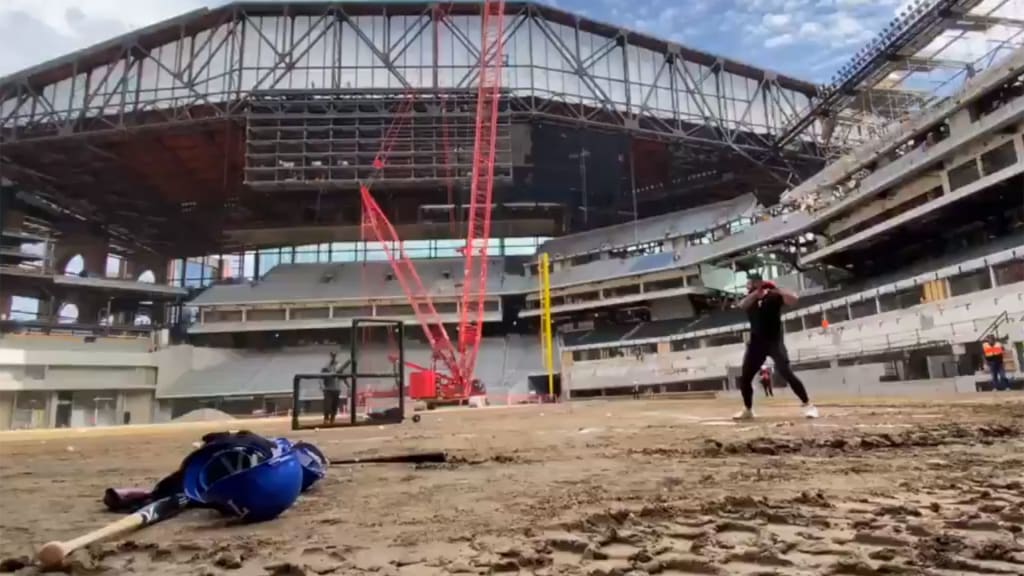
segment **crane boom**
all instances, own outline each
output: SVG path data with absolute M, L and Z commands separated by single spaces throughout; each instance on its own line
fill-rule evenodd
M 482 7 L 481 26 L 481 45 L 469 217 L 467 221 L 467 236 L 464 251 L 464 273 L 458 337 L 459 341 L 460 372 L 471 379 L 474 373 L 482 335 L 487 289 L 488 265 L 488 246 L 490 240 L 497 130 L 504 48 L 504 26 L 505 0 L 487 0 Z M 470 382 L 466 380 L 464 392 L 468 395 Z
M 363 220 L 366 226 L 370 227 L 380 243 L 405 294 L 430 344 L 436 359 L 443 363 L 457 381 L 462 381 L 458 376 L 459 365 L 454 347 L 428 292 L 424 285 L 395 230 L 371 194 L 368 186 L 364 185 L 360 187 L 363 209 Z

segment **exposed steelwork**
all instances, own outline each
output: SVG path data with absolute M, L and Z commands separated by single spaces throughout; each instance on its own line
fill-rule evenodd
M 469 89 L 476 84 L 474 64 L 479 54 L 479 5 L 456 3 L 446 9 L 424 4 L 237 4 L 193 13 L 0 80 L 0 125 L 5 142 L 107 130 L 128 130 L 142 126 L 238 116 L 253 93 L 269 90 Z M 809 104 L 815 85 L 581 18 L 565 12 L 528 3 L 509 3 L 503 85 L 515 99 L 532 102 L 532 111 L 603 126 L 656 134 L 674 139 L 762 149 Z
M 842 66 L 799 118 L 780 133 L 777 142 L 780 147 L 810 139 L 837 153 L 845 151 L 852 144 L 877 137 L 889 125 L 955 94 L 968 79 L 1005 58 L 1024 43 L 1024 3 L 1020 0 L 915 0 L 874 39 L 858 51 L 848 63 Z
M 224 230 L 358 225 L 359 197 L 351 192 L 371 168 L 373 141 L 394 111 L 398 96 L 416 95 L 417 119 L 403 146 L 412 164 L 391 166 L 378 183 L 389 190 L 381 205 L 398 226 L 415 225 L 419 205 L 450 204 L 449 216 L 461 214 L 466 191 L 464 125 L 457 102 L 474 94 L 480 49 L 480 4 L 476 3 L 239 3 L 199 10 L 0 79 L 0 157 L 6 177 L 17 186 L 116 235 L 177 256 L 218 251 L 225 242 Z M 772 146 L 776 134 L 810 105 L 815 85 L 529 2 L 506 3 L 498 175 L 496 210 L 510 215 L 505 204 L 554 204 L 562 207 L 545 234 L 593 227 L 751 193 L 770 203 L 791 184 L 818 170 L 823 160 L 814 141 L 782 149 Z

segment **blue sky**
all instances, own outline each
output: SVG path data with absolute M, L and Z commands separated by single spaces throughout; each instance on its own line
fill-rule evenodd
M 547 3 L 603 21 L 672 40 L 688 46 L 811 80 L 826 81 L 842 62 L 893 17 L 902 0 L 540 0 Z M 0 76 L 201 6 L 224 3 L 205 0 L 0 0 Z
M 810 80 L 827 81 L 835 70 L 890 21 L 905 2 L 896 0 L 546 0 L 551 4 L 601 20 L 675 41 L 681 44 Z

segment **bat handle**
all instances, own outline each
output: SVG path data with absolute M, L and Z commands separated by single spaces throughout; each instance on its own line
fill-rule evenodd
M 46 544 L 39 550 L 37 557 L 43 567 L 48 568 L 61 566 L 68 555 L 80 548 L 105 539 L 134 530 L 144 525 L 145 519 L 143 515 L 136 513 L 121 519 L 89 533 L 68 541 L 53 541 Z

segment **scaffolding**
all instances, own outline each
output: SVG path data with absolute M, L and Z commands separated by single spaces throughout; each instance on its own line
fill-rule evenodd
M 476 106 L 476 95 L 469 91 L 395 91 L 386 92 L 344 91 L 300 92 L 276 91 L 256 93 L 247 105 L 246 124 L 245 185 L 264 190 L 358 188 L 360 183 L 372 179 L 376 189 L 398 186 L 468 184 L 472 175 Z M 512 176 L 511 115 L 506 101 L 501 100 L 496 128 L 495 179 L 510 180 Z M 387 164 L 378 165 L 375 161 L 385 141 L 389 147 Z M 399 114 L 403 117 L 402 125 L 394 131 L 390 130 Z

